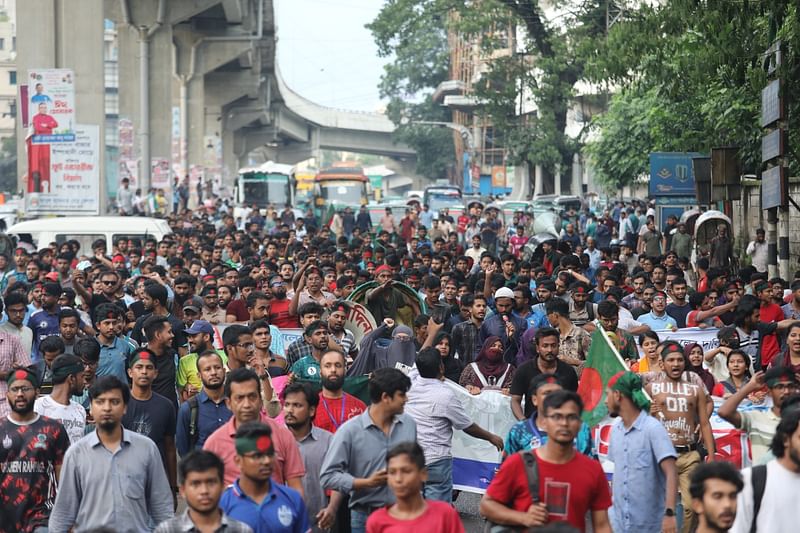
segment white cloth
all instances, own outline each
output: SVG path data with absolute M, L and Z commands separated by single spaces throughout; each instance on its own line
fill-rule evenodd
M 797 531 L 800 523 L 800 508 L 797 504 L 797 495 L 800 491 L 800 474 L 794 473 L 786 469 L 774 459 L 767 464 L 767 480 L 756 525 L 759 532 L 780 533 L 793 533 Z M 750 533 L 753 516 L 753 490 L 751 482 L 752 469 L 748 468 L 742 471 L 744 482 L 744 490 L 738 495 L 736 518 L 730 533 Z
M 752 266 L 760 272 L 767 272 L 768 249 L 768 245 L 766 241 L 763 242 L 751 241 L 746 248 L 746 253 L 751 256 Z
M 70 445 L 74 443 L 84 436 L 86 423 L 86 411 L 83 406 L 74 401 L 70 401 L 69 405 L 64 405 L 55 401 L 50 395 L 38 397 L 34 404 L 34 411 L 40 415 L 59 421 L 65 428 L 70 440 Z

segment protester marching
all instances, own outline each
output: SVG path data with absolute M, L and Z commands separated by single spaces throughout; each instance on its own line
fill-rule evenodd
M 536 242 L 525 224 L 507 227 L 496 210 L 474 201 L 465 212 L 464 231 L 449 214 L 416 204 L 396 223 L 390 212 L 374 227 L 350 212 L 335 213 L 336 219 L 271 206 L 235 217 L 227 202 L 210 202 L 201 210 L 180 209 L 166 218 L 172 231 L 161 239 L 122 237 L 84 249 L 77 240 L 9 250 L 0 336 L 0 532 L 176 531 L 293 532 L 477 531 L 456 506 L 471 493 L 480 495 L 479 512 L 492 531 L 696 532 L 795 532 L 800 516 L 793 489 L 800 486 L 800 271 L 790 280 L 768 278 L 760 254 L 747 267 L 727 260 L 728 250 L 699 247 L 679 224 L 658 228 L 649 204 L 636 201 L 551 214 L 559 226 L 550 239 Z M 759 254 L 764 232 L 755 231 L 748 251 Z

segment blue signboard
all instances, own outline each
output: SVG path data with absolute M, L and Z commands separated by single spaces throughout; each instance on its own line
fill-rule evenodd
M 696 196 L 694 175 L 692 169 L 692 157 L 702 157 L 702 154 L 696 153 L 664 152 L 650 153 L 650 172 L 649 195 L 654 197 L 663 196 Z

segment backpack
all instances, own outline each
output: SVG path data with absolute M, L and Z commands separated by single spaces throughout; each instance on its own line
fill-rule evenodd
M 190 411 L 189 432 L 188 434 L 189 438 L 190 450 L 194 449 L 199 439 L 198 421 L 199 407 L 199 401 L 197 395 L 190 397 L 188 401 Z
M 538 465 L 535 453 L 532 449 L 527 451 L 517 452 L 521 455 L 525 468 L 529 491 L 534 504 L 539 503 L 539 476 Z M 484 533 L 518 533 L 528 532 L 529 528 L 497 524 L 487 520 L 484 529 Z M 534 530 L 539 528 L 530 528 Z
M 754 501 L 752 522 L 751 524 L 750 533 L 756 533 L 757 529 L 757 519 L 760 509 L 766 485 L 767 477 L 767 465 L 755 465 L 751 471 L 751 481 L 753 489 L 753 497 Z

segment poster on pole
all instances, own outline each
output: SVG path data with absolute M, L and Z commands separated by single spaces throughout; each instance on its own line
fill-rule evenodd
M 75 141 L 68 143 L 58 143 L 49 145 L 50 180 L 41 182 L 41 189 L 37 191 L 29 190 L 26 196 L 26 208 L 28 213 L 40 215 L 47 214 L 72 214 L 95 215 L 99 214 L 99 125 L 75 125 L 74 130 Z
M 170 162 L 168 159 L 158 158 L 152 158 L 151 163 L 151 187 L 154 189 L 162 189 L 166 190 L 170 189 Z
M 62 143 L 70 143 L 75 141 L 74 75 L 71 69 L 35 69 L 28 72 L 28 121 L 30 125 L 30 142 L 34 145 L 48 145 Z
M 119 170 L 118 172 L 120 183 L 123 178 L 128 178 L 131 189 L 136 190 L 139 186 L 139 166 L 140 162 L 139 159 L 121 159 L 119 161 Z

